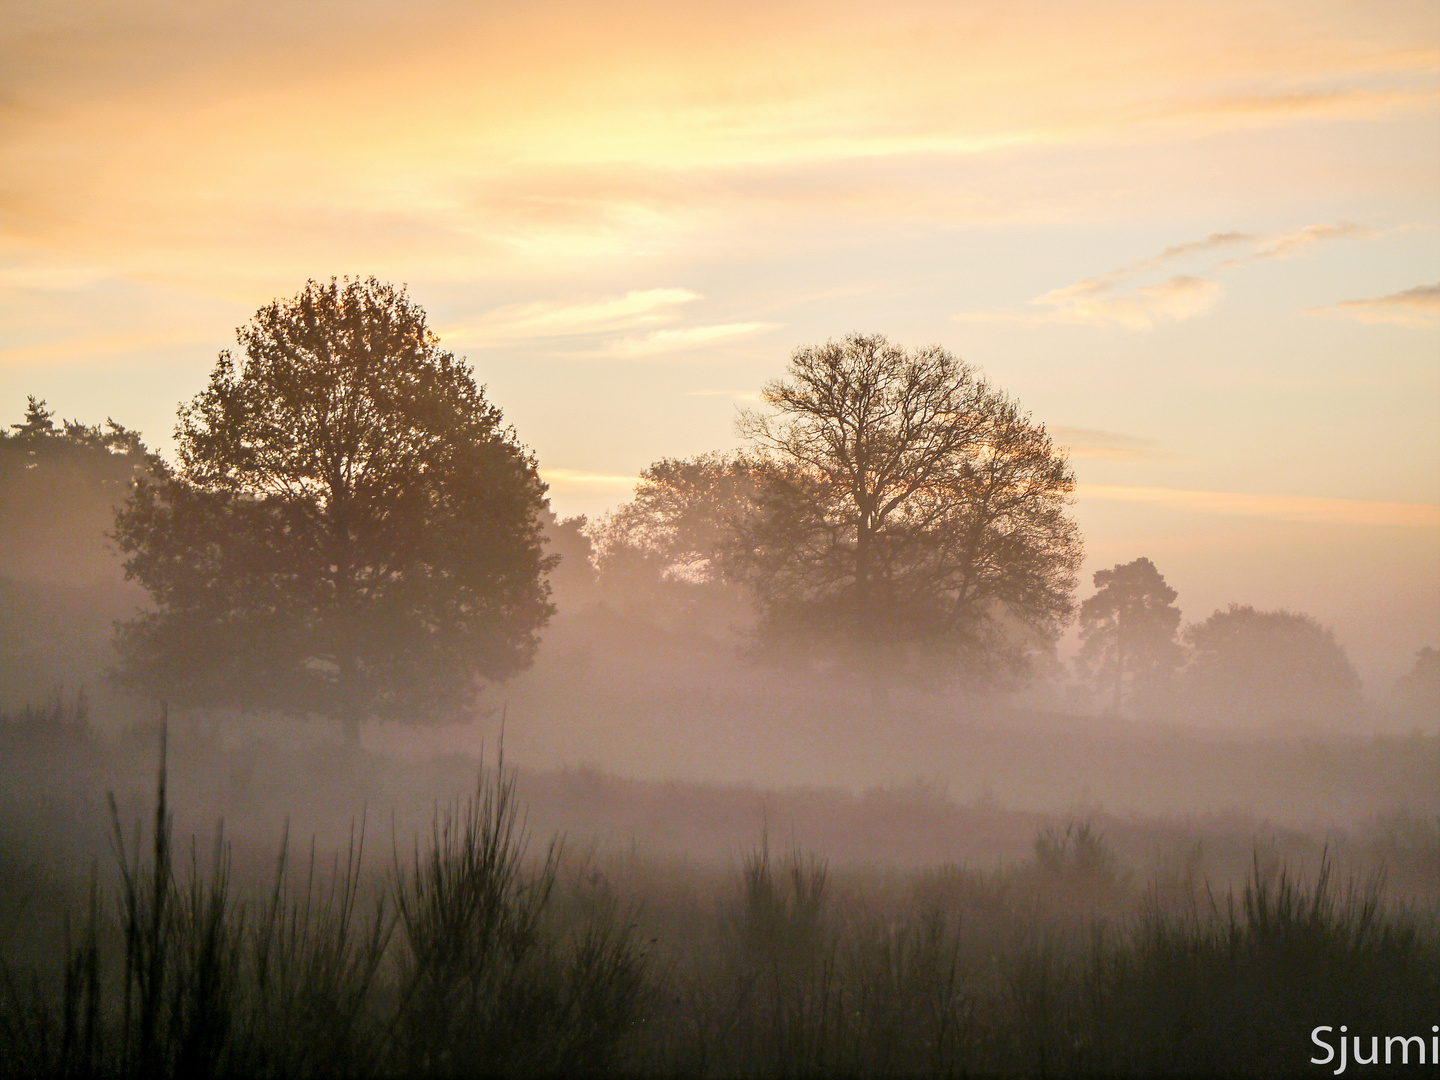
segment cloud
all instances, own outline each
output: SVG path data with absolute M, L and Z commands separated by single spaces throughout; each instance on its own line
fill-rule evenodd
M 1256 250 L 1248 255 L 1220 263 L 1219 268 L 1232 267 L 1263 260 L 1288 258 L 1298 253 L 1309 245 L 1326 240 L 1350 237 L 1369 237 L 1374 235 L 1373 230 L 1349 222 L 1336 225 L 1311 225 L 1296 232 L 1260 239 Z
M 0 25 L 0 218 L 28 247 L 90 256 L 106 272 L 284 278 L 309 268 L 402 259 L 407 266 L 505 274 L 510 265 L 607 264 L 618 254 L 688 249 L 706 228 L 729 240 L 756 218 L 758 236 L 798 214 L 866 211 L 879 219 L 1011 220 L 1018 214 L 1073 221 L 1073 204 L 1109 206 L 1117 193 L 1170 190 L 1177 140 L 1359 114 L 1428 125 L 1435 109 L 1433 1 L 1320 5 L 1297 22 L 1293 0 L 1225 4 L 976 0 L 962 5 L 913 0 L 893 6 L 755 2 L 678 7 L 646 1 L 467 4 L 446 0 L 297 4 L 276 0 L 114 0 L 12 0 Z M 1050 157 L 1031 172 L 1014 164 L 1021 150 L 1102 153 L 1110 164 L 1089 181 L 1059 183 Z M 1124 151 L 1149 145 L 1161 167 L 1142 176 Z M 1294 183 L 1283 168 L 1266 170 L 1275 185 Z M 1256 168 L 1226 169 L 1249 185 Z
M 1186 320 L 1205 313 L 1213 307 L 1221 292 L 1219 282 L 1187 275 L 1177 275 L 1157 284 L 1137 287 L 1124 295 L 1108 296 L 1109 286 L 1100 289 L 1082 288 L 1086 282 L 1037 297 L 1030 303 L 1050 306 L 1052 310 L 1044 321 L 1100 325 L 1119 325 L 1132 330 L 1148 329 L 1158 322 Z
M 737 401 L 741 401 L 749 403 L 759 403 L 763 401 L 763 393 L 758 390 L 748 390 L 744 391 L 707 389 L 686 392 L 685 396 L 709 397 L 725 397 Z
M 1212 233 L 1203 238 L 1169 246 L 1156 255 L 1081 280 L 1029 300 L 1030 305 L 1049 309 L 1039 313 L 1006 309 L 990 312 L 966 312 L 951 317 L 960 322 L 1038 322 L 1120 326 L 1132 330 L 1147 330 L 1159 322 L 1187 320 L 1210 312 L 1222 293 L 1221 285 L 1208 274 L 1258 261 L 1288 258 L 1316 243 L 1341 238 L 1374 236 L 1373 231 L 1353 223 L 1312 225 L 1292 233 L 1261 235 L 1232 231 Z M 1163 280 L 1146 284 L 1137 281 L 1172 263 L 1195 259 L 1220 249 L 1247 246 L 1247 253 L 1214 263 L 1195 273 L 1173 274 Z
M 1440 320 L 1440 283 L 1417 286 L 1381 297 L 1344 301 L 1331 305 L 1306 310 L 1305 314 L 1342 315 L 1368 323 L 1386 323 L 1420 327 L 1431 326 Z
M 598 350 L 584 355 L 603 358 L 624 359 L 643 358 L 698 349 L 777 328 L 782 324 L 766 322 L 742 322 L 685 328 L 658 330 L 642 335 L 627 337 L 606 342 Z
M 1092 429 L 1052 426 L 1047 429 L 1056 442 L 1066 447 L 1072 459 L 1091 458 L 1142 458 L 1175 457 L 1172 453 L 1160 449 L 1158 441 Z
M 1148 503 L 1186 512 L 1261 517 L 1304 522 L 1377 526 L 1401 526 L 1434 529 L 1440 526 L 1440 505 L 1192 490 L 1111 485 L 1079 484 L 1076 493 L 1078 499 Z
M 151 354 L 184 346 L 202 347 L 210 343 L 202 336 L 180 332 L 158 332 L 133 331 L 87 335 L 12 347 L 0 347 L 0 368 L 44 365 L 81 361 L 91 364 L 102 362 L 120 363 L 133 361 L 137 355 Z
M 527 303 L 494 309 L 469 326 L 448 328 L 440 333 L 442 338 L 477 345 L 532 339 L 598 334 L 670 321 L 676 317 L 674 310 L 677 306 L 700 298 L 699 294 L 680 288 L 656 288 L 629 292 L 623 296 L 569 303 Z
M 598 473 L 564 468 L 543 468 L 539 470 L 542 478 L 552 490 L 598 493 L 606 492 L 625 493 L 631 492 L 640 481 L 637 475 L 628 476 Z

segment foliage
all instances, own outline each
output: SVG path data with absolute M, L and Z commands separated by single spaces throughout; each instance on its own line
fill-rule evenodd
M 252 904 L 235 889 L 229 848 L 218 830 L 208 873 L 201 871 L 192 840 L 188 867 L 176 866 L 162 739 L 162 762 L 148 844 L 138 825 L 128 841 L 111 798 L 112 847 L 119 870 L 117 928 L 104 917 L 95 885 L 78 943 L 67 938 L 58 986 L 0 963 L 0 1070 L 11 1076 L 130 1076 L 147 1078 L 570 1075 L 607 1072 L 636 1021 L 645 974 L 632 923 L 610 906 L 592 904 L 584 920 L 550 918 L 558 845 L 538 869 L 528 865 L 523 837 L 517 834 L 514 777 L 498 765 L 459 815 L 448 815 L 423 853 L 417 850 L 413 875 L 401 871 L 375 898 L 363 895 L 364 824 L 326 880 L 317 880 L 314 850 L 299 888 L 290 876 L 287 839 L 282 841 L 268 901 Z M 118 972 L 107 968 L 118 950 Z
M 172 701 L 226 703 L 317 713 L 343 720 L 352 739 L 365 715 L 407 720 L 446 719 L 472 699 L 479 677 L 500 681 L 529 664 L 548 614 L 539 516 L 545 493 L 535 465 L 462 362 L 440 348 L 421 310 L 404 292 L 372 280 L 307 284 L 294 299 L 268 304 L 237 334 L 246 359 L 222 352 L 207 388 L 180 412 L 178 464 L 141 483 L 115 523 L 128 574 L 151 593 L 157 610 L 119 628 L 127 680 Z
M 758 463 L 744 456 L 713 453 L 689 459 L 665 459 L 650 465 L 641 475 L 633 500 L 599 520 L 591 531 L 596 545 L 601 593 L 608 606 L 669 628 L 685 627 L 721 637 L 749 622 L 749 597 L 732 572 L 732 552 L 755 508 L 764 474 Z
M 1183 636 L 1194 652 L 1186 678 L 1192 705 L 1234 718 L 1281 723 L 1342 719 L 1359 707 L 1361 680 L 1332 632 L 1308 615 L 1281 610 L 1269 611 L 1233 604 L 1225 611 L 1217 611 L 1202 623 L 1188 626 Z
M 148 472 L 153 462 L 137 433 L 109 419 L 103 427 L 68 421 L 57 427 L 45 401 L 30 396 L 23 422 L 11 425 L 13 432 L 0 431 L 0 576 L 81 585 L 120 579 L 115 559 L 105 551 L 105 537 L 113 522 L 115 508 L 124 502 L 134 481 Z
M 1083 602 L 1080 609 L 1081 647 L 1076 665 L 1093 679 L 1096 687 L 1111 690 L 1113 710 L 1118 713 L 1126 701 L 1153 705 L 1169 690 L 1171 677 L 1183 658 L 1176 636 L 1181 616 L 1174 602 L 1178 596 L 1148 558 L 1096 572 L 1093 579 L 1097 592 Z
M 848 652 L 889 658 L 920 657 L 983 682 L 1026 669 L 1031 653 L 1052 643 L 1069 616 L 1080 550 L 1079 532 L 1065 509 L 1075 481 L 1064 454 L 1013 400 L 987 384 L 974 370 L 937 346 L 909 352 L 879 336 L 852 335 L 843 341 L 795 350 L 787 379 L 771 382 L 763 393 L 773 415 L 747 414 L 741 426 L 765 451 L 771 464 L 761 505 L 741 548 L 743 571 L 756 590 L 766 634 L 798 634 Z
M 546 579 L 557 607 L 563 607 L 587 600 L 593 593 L 596 575 L 593 559 L 594 549 L 587 531 L 588 522 L 584 515 L 560 519 L 548 507 L 541 510 L 540 519 L 544 541 L 553 562 L 558 558 L 558 564 L 551 566 Z
M 1396 702 L 1403 715 L 1416 721 L 1429 722 L 1432 726 L 1440 721 L 1440 650 L 1427 646 L 1417 651 L 1414 663 L 1409 671 L 1397 679 L 1395 687 Z
M 758 464 L 741 456 L 712 453 L 689 459 L 663 459 L 643 470 L 633 500 L 605 517 L 595 530 L 603 571 L 626 557 L 653 561 L 662 576 L 697 582 L 724 581 L 726 572 L 723 553 L 752 511 L 763 480 Z
M 1311 879 L 1256 853 L 1236 890 L 1201 880 L 1196 859 L 1182 891 L 1134 887 L 1111 845 L 1091 823 L 1039 830 L 1035 862 L 981 869 L 950 864 L 911 875 L 878 868 L 835 870 L 816 857 L 773 857 L 764 839 L 734 874 L 710 876 L 691 861 L 666 872 L 629 848 L 609 867 L 615 886 L 588 860 L 569 882 L 555 845 L 528 859 L 511 775 L 498 768 L 484 776 L 473 800 L 453 807 L 386 882 L 362 874 L 363 824 L 326 879 L 311 866 L 293 882 L 283 843 L 272 888 L 248 895 L 219 842 L 207 873 L 174 852 L 165 784 L 159 784 L 151 835 L 128 840 L 115 828 L 119 904 L 112 909 L 93 886 L 80 922 L 50 966 L 30 971 L 0 963 L 0 1070 L 15 1076 L 328 1076 L 569 1075 L 584 1069 L 656 1076 L 1299 1075 L 1314 1073 L 1309 1030 L 1324 1022 L 1362 1036 L 1427 1033 L 1440 999 L 1440 940 L 1433 907 L 1386 905 L 1374 880 L 1344 884 L 1328 852 Z M 638 870 L 644 904 L 618 914 Z M 660 963 L 637 949 L 642 928 Z
M 787 379 L 772 382 L 764 392 L 774 414 L 744 414 L 739 428 L 756 444 L 752 453 L 659 461 L 645 472 L 635 500 L 604 522 L 598 533 L 602 573 L 748 590 L 757 610 L 759 639 L 767 654 L 794 648 L 832 662 L 864 660 L 873 672 L 906 679 L 924 673 L 985 683 L 1025 670 L 1034 656 L 1049 649 L 1069 615 L 1081 542 L 1065 507 L 1075 482 L 1065 458 L 1040 425 L 970 368 L 939 347 L 908 351 L 877 336 L 852 335 L 841 342 L 795 350 Z

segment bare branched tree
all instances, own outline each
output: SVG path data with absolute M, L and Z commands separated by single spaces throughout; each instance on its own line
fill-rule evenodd
M 739 429 L 758 446 L 766 480 L 756 511 L 728 550 L 730 565 L 754 584 L 765 632 L 803 636 L 872 655 L 924 654 L 984 682 L 1024 668 L 1035 648 L 1050 645 L 1070 615 L 1080 550 L 1079 532 L 1066 511 L 1075 482 L 1064 453 L 1018 405 L 941 347 L 909 351 L 878 336 L 853 336 L 793 353 L 788 378 L 769 383 L 763 396 L 773 413 L 744 413 Z

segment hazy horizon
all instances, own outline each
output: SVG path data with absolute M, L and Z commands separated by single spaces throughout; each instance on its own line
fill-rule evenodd
M 1167 575 L 1190 622 L 1232 602 L 1303 611 L 1334 627 L 1372 692 L 1383 692 L 1422 646 L 1440 644 L 1440 21 L 1433 3 L 977 4 L 684 6 L 637 2 L 524 6 L 233 3 L 84 5 L 23 0 L 0 26 L 0 404 L 9 423 L 31 393 L 86 424 L 112 416 L 169 453 L 176 406 L 201 389 L 218 353 L 261 304 L 294 295 L 307 278 L 354 274 L 407 284 L 448 347 L 463 355 L 539 461 L 557 513 L 596 515 L 621 502 L 649 462 L 736 446 L 733 418 L 799 347 L 863 331 L 915 346 L 937 342 L 984 371 L 1070 448 L 1080 484 L 1075 510 L 1087 546 L 1083 574 L 1146 555 Z

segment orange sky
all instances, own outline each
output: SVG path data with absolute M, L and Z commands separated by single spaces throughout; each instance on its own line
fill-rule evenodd
M 1074 447 L 1091 568 L 1147 554 L 1170 578 L 1190 619 L 1232 600 L 1307 610 L 1332 624 L 1376 687 L 1394 676 L 1418 647 L 1440 636 L 1440 9 L 1432 2 L 1080 2 L 885 4 L 79 2 L 10 0 L 0 36 L 0 390 L 17 420 L 27 392 L 43 396 L 66 417 L 120 419 L 165 448 L 177 404 L 202 386 L 216 353 L 258 306 L 314 277 L 353 273 L 406 282 L 451 347 L 466 354 L 550 476 L 557 509 L 594 512 L 624 497 L 627 480 L 653 459 L 733 445 L 733 410 L 781 371 L 791 348 L 857 330 L 946 346 L 982 368 Z

